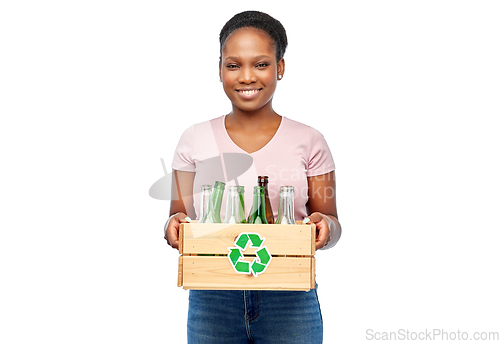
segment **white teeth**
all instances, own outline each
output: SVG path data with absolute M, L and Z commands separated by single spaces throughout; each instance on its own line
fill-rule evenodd
M 253 94 L 258 92 L 260 90 L 240 90 L 242 91 L 238 91 L 246 95 L 248 95 Z

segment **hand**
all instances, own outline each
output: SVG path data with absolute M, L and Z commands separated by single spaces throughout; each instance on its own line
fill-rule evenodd
M 187 223 L 191 221 L 189 217 L 185 214 L 180 212 L 171 216 L 165 225 L 164 232 L 164 237 L 168 244 L 174 249 L 178 249 L 179 245 L 179 231 L 180 223 Z
M 308 216 L 311 222 L 315 223 L 316 227 L 316 241 L 315 246 L 317 251 L 318 250 L 328 245 L 331 239 L 331 233 L 329 225 L 329 220 L 331 221 L 327 216 L 319 212 L 315 212 Z

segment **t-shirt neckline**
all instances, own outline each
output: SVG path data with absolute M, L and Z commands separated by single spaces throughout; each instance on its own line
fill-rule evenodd
M 230 141 L 232 145 L 236 147 L 239 150 L 247 154 L 252 155 L 257 154 L 261 152 L 271 145 L 273 141 L 275 141 L 279 134 L 281 132 L 284 125 L 285 120 L 286 116 L 281 116 L 281 120 L 280 124 L 273 137 L 262 147 L 258 150 L 251 153 L 249 153 L 240 147 L 232 140 L 227 131 L 225 125 L 225 119 L 227 115 L 223 115 L 222 117 L 221 126 L 226 138 Z

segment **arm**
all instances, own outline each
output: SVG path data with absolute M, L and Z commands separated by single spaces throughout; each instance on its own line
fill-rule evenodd
M 188 216 L 194 218 L 195 216 L 195 211 L 193 203 L 193 185 L 195 174 L 194 172 L 188 172 L 173 170 L 172 179 L 171 196 L 170 217 L 165 225 L 164 236 L 168 244 L 174 248 L 178 249 L 179 235 L 179 224 L 189 222 L 184 219 Z
M 309 199 L 306 208 L 309 215 L 309 219 L 316 224 L 317 230 L 316 249 L 326 249 L 334 246 L 340 238 L 341 234 L 341 227 L 338 218 L 336 205 L 335 172 L 333 171 L 329 173 L 317 176 L 307 177 L 308 183 L 308 193 Z
M 172 179 L 171 196 L 170 215 L 180 212 L 184 213 L 191 217 L 195 218 L 195 211 L 193 201 L 193 186 L 195 174 L 194 172 L 188 172 L 173 170 Z

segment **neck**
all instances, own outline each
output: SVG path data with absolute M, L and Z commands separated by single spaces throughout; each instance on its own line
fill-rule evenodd
M 260 109 L 252 111 L 244 111 L 238 108 L 233 105 L 232 111 L 229 115 L 235 123 L 237 123 L 247 126 L 245 127 L 260 126 L 263 124 L 270 123 L 274 119 L 280 116 L 274 111 L 270 101 L 267 105 Z

